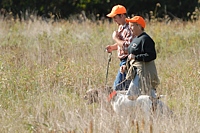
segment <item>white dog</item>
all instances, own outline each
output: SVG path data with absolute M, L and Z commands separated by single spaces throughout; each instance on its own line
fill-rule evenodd
M 135 114 L 140 113 L 142 113 L 144 117 L 148 117 L 148 118 L 154 113 L 158 115 L 163 114 L 167 111 L 168 113 L 169 109 L 162 101 L 157 98 L 156 99 L 151 97 L 147 95 L 134 96 L 130 96 L 123 94 L 122 94 L 118 92 L 114 91 L 109 95 L 109 99 L 107 100 L 111 101 L 111 104 L 113 109 L 117 114 L 122 116 L 127 115 L 134 112 Z

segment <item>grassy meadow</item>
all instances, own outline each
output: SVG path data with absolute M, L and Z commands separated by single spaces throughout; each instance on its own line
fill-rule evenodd
M 145 121 L 137 121 L 127 122 L 127 118 L 122 118 L 116 115 L 111 108 L 109 102 L 102 102 L 98 104 L 87 105 L 83 98 L 87 90 L 97 88 L 101 89 L 105 84 L 108 55 L 105 51 L 105 47 L 113 43 L 111 37 L 112 33 L 118 26 L 114 23 L 105 22 L 93 23 L 88 21 L 81 23 L 65 21 L 50 23 L 35 19 L 34 23 L 30 21 L 24 22 L 4 21 L 1 18 L 0 23 L 0 128 L 1 133 L 27 133 L 31 132 L 44 133 L 62 133 L 66 132 L 83 133 L 133 133 L 137 132 L 170 133 L 200 133 L 200 33 L 200 21 L 192 22 L 184 22 L 176 21 L 168 23 L 160 22 L 147 22 L 146 32 L 153 38 L 156 43 L 157 54 L 156 64 L 161 83 L 157 89 L 158 93 L 167 96 L 163 99 L 174 112 L 174 117 L 170 118 L 167 116 L 162 119 L 154 119 L 152 123 Z M 112 86 L 114 80 L 119 66 L 119 61 L 115 50 L 112 55 L 112 59 L 109 69 L 107 86 Z

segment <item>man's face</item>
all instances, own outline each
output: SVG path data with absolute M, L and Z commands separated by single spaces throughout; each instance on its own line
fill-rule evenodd
M 129 26 L 134 36 L 135 34 L 136 36 L 137 31 L 139 27 L 140 26 L 136 23 L 133 23 L 129 22 Z

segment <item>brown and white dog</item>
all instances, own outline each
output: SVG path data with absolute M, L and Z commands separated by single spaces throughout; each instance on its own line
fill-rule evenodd
M 164 114 L 168 115 L 170 113 L 171 115 L 171 112 L 167 105 L 158 98 L 153 98 L 147 95 L 133 96 L 125 95 L 127 94 L 120 92 L 122 91 L 113 91 L 111 87 L 106 87 L 108 88 L 95 89 L 91 89 L 87 91 L 84 97 L 85 100 L 87 100 L 87 104 L 98 103 L 103 99 L 108 98 L 109 103 L 110 102 L 113 109 L 115 113 L 121 116 L 125 116 L 129 114 L 133 113 L 137 116 L 138 112 L 142 114 L 144 117 L 148 117 L 149 118 L 152 114 L 156 114 L 158 116 Z M 109 96 L 109 97 L 106 96 L 110 95 Z

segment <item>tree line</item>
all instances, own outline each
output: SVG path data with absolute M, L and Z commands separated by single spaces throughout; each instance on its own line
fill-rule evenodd
M 184 20 L 198 19 L 199 13 L 199 4 L 200 6 L 199 0 L 1 0 L 0 5 L 1 11 L 1 15 L 4 15 L 5 18 L 8 13 L 12 13 L 13 17 L 18 17 L 25 20 L 28 15 L 32 14 L 46 18 L 52 17 L 53 14 L 54 19 L 69 19 L 71 16 L 79 14 L 84 12 L 85 16 L 90 19 L 100 19 L 110 12 L 112 7 L 117 4 L 123 5 L 127 8 L 128 16 L 135 15 L 140 15 L 145 17 L 149 17 L 149 19 L 158 18 L 162 19 L 166 17 L 170 17 L 172 19 L 176 18 Z

